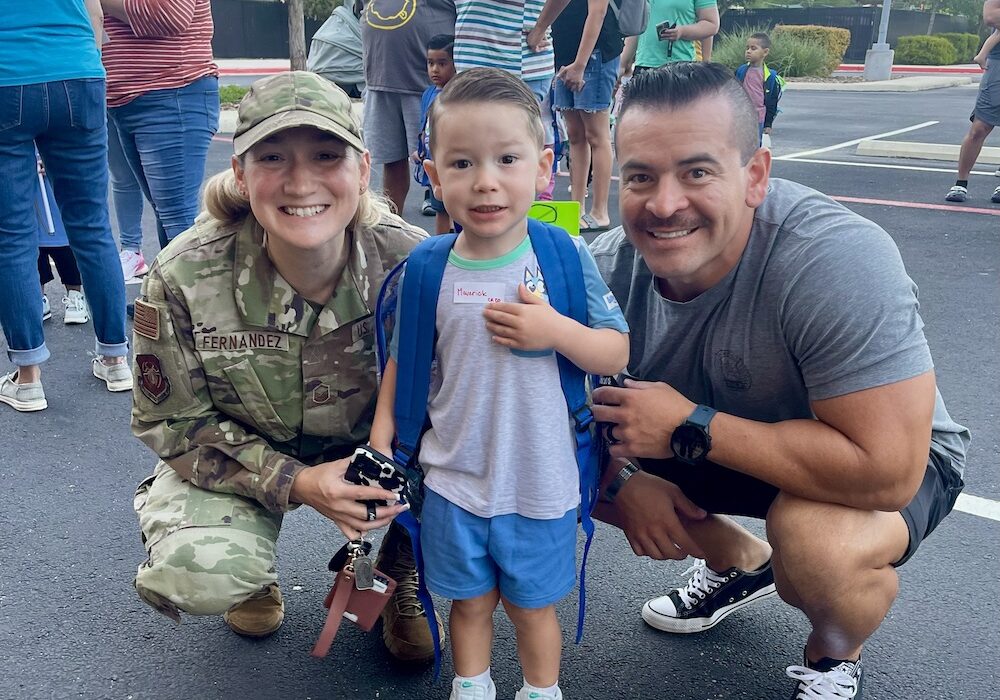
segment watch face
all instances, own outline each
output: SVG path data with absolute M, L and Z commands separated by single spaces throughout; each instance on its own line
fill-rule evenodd
M 694 463 L 702 460 L 707 454 L 710 448 L 709 437 L 702 428 L 686 424 L 678 426 L 674 431 L 671 440 L 671 448 L 677 458 L 686 463 Z

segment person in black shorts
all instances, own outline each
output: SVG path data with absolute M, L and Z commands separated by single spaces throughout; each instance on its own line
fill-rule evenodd
M 982 13 L 984 24 L 994 29 L 993 33 L 986 41 L 976 58 L 977 62 L 985 63 L 975 106 L 970 119 L 972 123 L 968 132 L 961 145 L 958 167 L 958 178 L 945 197 L 946 201 L 963 202 L 968 198 L 968 178 L 987 138 L 995 126 L 1000 125 L 1000 0 L 985 0 Z M 994 191 L 991 197 L 992 203 L 1000 203 L 1000 185 Z
M 688 583 L 644 604 L 641 617 L 654 628 L 679 634 L 708 630 L 737 609 L 775 594 L 804 612 L 812 626 L 801 663 L 785 671 L 796 682 L 793 698 L 860 698 L 862 690 L 862 648 L 892 606 L 899 584 L 896 571 L 952 508 L 961 490 L 969 432 L 950 418 L 938 391 L 914 288 L 891 237 L 877 225 L 803 185 L 770 177 L 770 152 L 759 148 L 757 114 L 733 74 L 718 64 L 678 63 L 637 75 L 626 89 L 615 144 L 621 172 L 621 227 L 601 235 L 591 246 L 599 269 L 622 308 L 631 330 L 630 378 L 594 391 L 594 415 L 604 426 L 612 459 L 602 486 L 604 515 L 620 524 L 635 553 L 657 559 L 697 558 Z M 757 517 L 766 522 L 767 541 L 745 531 L 729 515 Z

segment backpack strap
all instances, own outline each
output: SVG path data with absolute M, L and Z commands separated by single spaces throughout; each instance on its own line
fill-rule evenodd
M 578 621 L 576 639 L 577 644 L 582 640 L 586 603 L 585 577 L 587 560 L 595 529 L 591 516 L 598 495 L 598 456 L 591 429 L 594 421 L 586 390 L 586 373 L 560 354 L 556 353 L 561 385 L 573 425 L 581 496 L 580 519 L 586 538 L 580 573 Z M 542 270 L 549 302 L 556 310 L 584 325 L 588 325 L 587 296 L 580 256 L 575 244 L 567 232 L 560 228 L 529 219 L 528 230 L 535 256 Z
M 396 462 L 408 466 L 413 462 L 426 421 L 431 365 L 433 359 L 438 295 L 449 253 L 458 234 L 444 234 L 427 239 L 412 250 L 407 261 L 401 290 L 398 298 L 397 331 L 406 341 L 404 353 L 402 343 L 397 362 L 398 369 L 394 411 L 397 435 Z
M 394 411 L 397 435 L 394 461 L 403 466 L 407 476 L 412 510 L 403 512 L 395 520 L 406 529 L 411 541 L 418 581 L 417 596 L 425 611 L 434 645 L 434 678 L 439 677 L 441 664 L 441 645 L 434 606 L 425 582 L 423 557 L 420 542 L 420 525 L 416 515 L 422 500 L 420 496 L 423 474 L 416 457 L 418 445 L 427 421 L 427 405 L 434 348 L 438 294 L 448 257 L 458 235 L 446 234 L 426 239 L 413 249 L 405 264 L 405 273 L 396 298 L 396 331 L 405 342 L 400 342 L 397 360 L 397 379 Z M 376 329 L 384 335 L 384 327 L 380 313 Z M 384 336 L 379 341 L 380 347 L 385 341 Z

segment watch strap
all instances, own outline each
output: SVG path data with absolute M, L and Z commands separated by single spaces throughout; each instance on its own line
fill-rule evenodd
M 717 412 L 717 410 L 708 406 L 699 404 L 685 422 L 685 424 L 696 426 L 708 431 L 708 425 Z

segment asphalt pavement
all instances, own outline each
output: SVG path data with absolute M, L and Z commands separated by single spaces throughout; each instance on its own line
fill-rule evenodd
M 307 655 L 323 623 L 322 601 L 330 582 L 325 563 L 342 540 L 331 524 L 304 508 L 287 516 L 279 545 L 280 577 L 288 608 L 285 626 L 269 640 L 251 641 L 233 635 L 219 618 L 186 618 L 178 626 L 138 601 L 130 583 L 143 554 L 131 501 L 135 484 L 154 468 L 153 454 L 129 434 L 130 396 L 110 394 L 90 374 L 93 326 L 63 326 L 59 292 L 49 290 L 55 314 L 45 327 L 52 355 L 42 374 L 50 407 L 39 414 L 20 414 L 0 406 L 0 488 L 7 495 L 0 513 L 0 698 L 226 699 L 233 698 L 446 698 L 452 668 L 446 660 L 442 681 L 434 683 L 430 669 L 396 665 L 381 648 L 378 637 L 345 625 L 326 660 Z M 907 129 L 888 138 L 957 145 L 966 131 L 975 88 L 957 88 L 905 94 L 788 91 L 774 127 L 775 175 L 813 186 L 882 225 L 896 239 L 910 275 L 920 287 L 921 310 L 942 393 L 954 418 L 974 430 L 966 475 L 967 498 L 900 571 L 901 587 L 896 605 L 866 648 L 867 700 L 999 698 L 996 656 L 1000 621 L 997 502 L 1000 498 L 997 349 L 1000 345 L 1000 205 L 990 205 L 989 195 L 1000 182 L 992 166 L 976 168 L 966 205 L 946 205 L 942 197 L 955 178 L 949 162 L 859 157 L 850 141 Z M 572 644 L 577 599 L 571 595 L 559 607 L 566 640 L 561 682 L 566 698 L 636 698 L 766 700 L 789 697 L 792 685 L 782 669 L 799 661 L 808 626 L 802 615 L 774 598 L 736 614 L 708 633 L 676 637 L 647 628 L 638 616 L 643 601 L 682 582 L 688 562 L 659 563 L 633 556 L 620 532 L 600 526 L 588 569 L 589 608 L 584 642 Z M 512 627 L 498 614 L 493 670 L 502 697 L 510 697 L 521 684 Z M 231 148 L 221 137 L 211 147 L 208 173 L 227 167 Z M 403 215 L 414 224 L 430 226 L 433 221 L 418 214 L 420 194 L 414 187 Z M 148 210 L 145 222 L 147 260 L 156 254 L 155 226 Z M 560 177 L 557 192 L 564 194 L 568 178 Z

